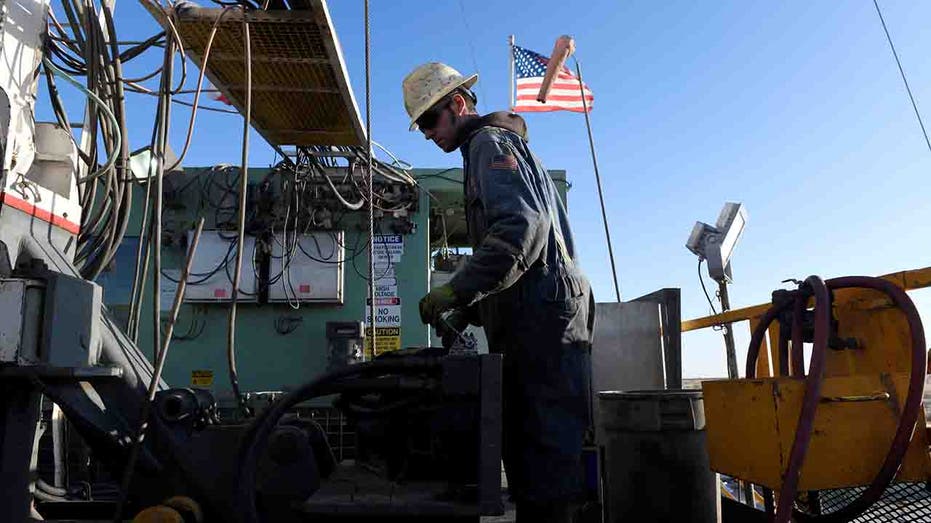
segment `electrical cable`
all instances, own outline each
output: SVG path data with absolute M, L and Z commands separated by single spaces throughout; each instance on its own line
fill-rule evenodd
M 460 8 L 463 25 L 465 29 L 467 42 L 469 46 L 470 54 L 475 72 L 481 76 L 476 57 L 474 43 L 472 38 L 473 34 L 469 26 L 467 13 L 462 0 L 459 0 L 458 3 Z M 482 92 L 482 96 L 483 100 L 486 100 L 485 96 L 484 85 L 483 83 L 479 83 L 479 88 Z
M 707 290 L 701 270 L 702 264 L 704 260 L 703 258 L 699 258 L 698 263 L 698 278 L 702 288 L 704 294 L 711 309 L 713 315 L 718 315 L 718 313 L 709 294 Z
M 90 139 L 81 147 L 69 131 L 69 137 L 76 146 L 79 159 L 91 170 L 96 170 L 94 180 L 86 184 L 84 179 L 79 180 L 78 193 L 82 211 L 76 249 L 73 260 L 84 278 L 94 280 L 112 259 L 126 231 L 132 202 L 130 192 L 123 180 L 123 173 L 128 172 L 128 145 L 123 138 L 127 136 L 123 90 L 118 80 L 122 77 L 122 56 L 119 52 L 111 10 L 107 4 L 100 7 L 100 17 L 83 16 L 85 12 L 97 12 L 88 2 L 78 8 L 72 1 L 63 1 L 62 5 L 75 35 L 70 38 L 52 10 L 49 15 L 49 33 L 47 61 L 61 70 L 69 69 L 73 73 L 87 76 L 87 89 L 105 104 L 93 103 L 88 106 L 85 120 L 84 131 Z M 66 129 L 71 129 L 49 66 L 45 71 L 54 112 L 59 123 Z M 98 138 L 112 164 L 112 168 L 99 169 L 96 161 Z M 111 112 L 115 119 L 98 120 L 98 111 Z M 53 56 L 65 61 L 65 67 L 54 63 Z M 81 23 L 77 23 L 76 11 L 81 13 Z M 103 199 L 97 200 L 98 193 Z
M 463 180 L 459 180 L 452 178 L 439 175 L 423 175 L 418 177 L 418 179 L 431 178 L 436 178 L 444 180 L 450 182 L 459 184 L 463 184 Z
M 140 0 L 153 6 L 162 13 L 164 22 L 167 23 L 171 31 L 172 39 L 181 58 L 181 76 L 178 86 L 169 93 L 173 95 L 182 90 L 186 82 L 187 74 L 186 66 L 187 62 L 183 42 L 172 19 L 174 15 L 173 11 L 169 12 L 165 7 L 158 3 L 151 0 Z
M 333 193 L 342 204 L 349 209 L 353 211 L 359 210 L 363 207 L 365 203 L 364 199 L 357 202 L 353 203 L 348 202 L 339 192 L 333 183 L 329 176 L 323 173 L 323 177 L 331 189 Z
M 245 75 L 245 110 L 243 126 L 242 153 L 240 174 L 239 199 L 238 239 L 232 293 L 228 319 L 227 344 L 227 353 L 229 377 L 231 387 L 237 402 L 244 415 L 251 416 L 251 411 L 246 404 L 240 390 L 236 364 L 235 345 L 235 332 L 239 286 L 241 282 L 243 243 L 244 243 L 248 179 L 249 134 L 251 122 L 252 96 L 252 77 L 251 42 L 249 22 L 247 17 L 243 16 Z
M 909 85 L 905 72 L 895 48 L 877 0 L 873 0 L 873 2 L 882 25 L 884 32 L 893 54 L 909 98 L 922 132 L 924 139 L 930 152 L 931 150 L 931 140 L 930 140 L 912 92 Z
M 239 111 L 207 106 L 198 105 L 196 110 L 215 112 L 225 114 L 241 115 Z M 159 94 L 136 85 L 132 82 L 126 82 L 130 87 L 129 91 L 136 94 L 140 94 L 152 96 L 159 96 Z M 172 99 L 171 103 L 193 108 L 195 104 L 182 100 Z
M 150 251 L 149 247 L 150 243 L 149 238 L 151 226 L 147 227 L 147 222 L 151 213 L 151 205 L 152 201 L 151 194 L 152 183 L 151 178 L 151 161 L 149 170 L 144 197 L 144 205 L 139 232 L 139 242 L 137 246 L 130 306 L 130 311 L 128 323 L 128 332 L 134 343 L 138 343 L 138 330 L 141 305 L 144 294 L 144 287 L 143 283 L 147 277 Z M 150 151 L 154 151 L 160 122 L 167 103 L 164 98 L 160 96 L 156 111 L 156 125 L 154 125 L 150 141 Z M 144 261 L 143 252 L 145 252 Z
M 37 478 L 34 484 L 37 490 L 41 490 L 45 493 L 61 498 L 65 498 L 73 495 L 67 489 L 56 487 L 48 483 L 41 478 Z
M 113 191 L 110 200 L 116 204 L 110 216 L 113 226 L 108 227 L 106 236 L 107 240 L 106 248 L 101 252 L 96 253 L 95 258 L 88 264 L 82 268 L 82 275 L 91 281 L 97 278 L 106 265 L 110 263 L 124 237 L 128 227 L 132 203 L 132 191 L 124 182 L 126 172 L 129 171 L 129 152 L 127 140 L 122 140 L 119 145 L 113 144 L 112 154 L 116 154 L 118 161 L 109 180 Z M 106 28 L 106 34 L 110 35 L 110 48 L 111 62 L 109 71 L 111 79 L 116 80 L 122 77 L 122 61 L 117 44 L 116 31 L 111 8 L 105 5 L 102 11 Z M 118 131 L 120 136 L 128 136 L 125 109 L 125 94 L 121 83 L 115 80 L 110 87 L 114 91 L 109 100 L 116 100 L 115 107 L 119 126 Z
M 163 185 L 165 161 L 164 153 L 167 147 L 168 139 L 168 128 L 170 120 L 170 100 L 172 95 L 169 90 L 173 74 L 173 63 L 175 42 L 168 42 L 165 48 L 165 70 L 162 76 L 162 85 L 165 102 L 156 147 L 152 151 L 156 159 L 155 186 L 153 218 L 151 223 L 154 233 L 149 235 L 150 249 L 153 253 L 153 275 L 152 298 L 153 302 L 152 319 L 154 361 L 161 357 L 160 351 L 161 343 L 160 317 L 161 313 L 161 289 L 162 267 L 161 258 L 163 223 Z M 183 281 L 178 288 L 184 289 Z
M 166 31 L 162 31 L 135 45 L 119 53 L 120 60 L 125 63 L 139 56 L 150 48 L 157 47 L 163 47 L 166 36 Z
M 171 339 L 178 341 L 191 341 L 199 338 L 206 328 L 207 320 L 199 318 L 202 314 L 197 307 L 193 307 L 192 310 L 191 319 L 187 331 L 183 334 L 171 333 Z M 165 334 L 167 336 L 167 330 Z
M 192 140 L 197 111 L 207 65 L 210 53 L 216 34 L 218 27 L 222 20 L 233 8 L 224 8 L 217 16 L 208 35 L 200 65 L 200 72 L 198 76 L 187 133 L 183 147 L 175 162 L 166 170 L 171 171 L 181 164 L 187 153 Z M 246 38 L 248 41 L 248 34 Z
M 384 146 L 377 142 L 373 140 L 372 145 L 380 149 L 384 152 L 391 158 L 393 163 L 391 165 L 400 169 L 404 171 L 410 171 L 413 169 L 413 165 L 405 161 L 401 160 L 389 150 Z
M 43 61 L 43 65 L 48 68 L 55 74 L 68 82 L 81 91 L 92 101 L 99 107 L 110 120 L 114 128 L 119 128 L 119 123 L 112 111 L 105 102 L 104 102 L 95 94 L 52 63 L 49 59 L 45 58 Z M 102 167 L 92 174 L 78 180 L 78 183 L 83 183 L 96 178 L 105 174 L 113 167 L 117 159 L 117 155 L 113 154 Z M 117 146 L 115 149 L 119 149 L 122 145 L 122 136 L 117 132 L 114 136 Z

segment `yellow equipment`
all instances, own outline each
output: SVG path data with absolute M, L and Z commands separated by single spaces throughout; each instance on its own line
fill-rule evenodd
M 795 291 L 775 291 L 773 305 L 762 305 L 683 323 L 683 331 L 748 319 L 754 334 L 749 351 L 745 379 L 705 381 L 703 385 L 709 456 L 713 470 L 771 489 L 778 495 L 766 505 L 771 514 L 774 507 L 776 521 L 786 521 L 794 514 L 808 520 L 848 521 L 865 510 L 880 497 L 890 482 L 924 482 L 931 478 L 931 459 L 925 418 L 921 403 L 927 359 L 923 328 L 906 290 L 931 286 L 931 267 L 877 278 L 855 277 L 823 281 L 812 276 Z M 848 495 L 841 507 L 827 516 L 801 513 L 793 505 L 798 492 L 866 486 Z M 803 345 L 812 342 L 809 371 L 804 370 Z

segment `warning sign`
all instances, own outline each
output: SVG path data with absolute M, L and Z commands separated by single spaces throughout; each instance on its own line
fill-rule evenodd
M 377 349 L 379 354 L 381 353 L 400 350 L 401 346 L 400 327 L 376 327 L 376 335 Z M 365 359 L 368 360 L 372 358 L 371 339 L 371 329 L 367 327 L 364 345 Z
M 374 324 L 378 327 L 401 327 L 401 305 L 399 297 L 386 297 L 384 298 L 376 298 L 375 313 L 375 319 Z M 364 322 L 366 326 L 372 325 L 371 316 L 371 310 L 369 306 L 370 300 L 366 300 L 365 318 Z
M 376 327 L 376 335 L 380 337 L 385 336 L 400 336 L 400 327 Z M 371 335 L 371 329 L 366 327 L 365 333 L 366 337 Z
M 193 370 L 191 373 L 191 385 L 195 387 L 208 387 L 212 386 L 213 380 L 213 370 Z
M 380 297 L 376 296 L 375 303 L 376 307 L 380 306 L 395 305 L 400 305 L 400 298 L 396 296 L 392 296 Z M 367 297 L 366 301 L 366 305 L 371 305 L 371 299 Z
M 366 327 L 364 350 L 366 360 L 372 358 L 372 332 L 371 325 L 375 326 L 375 344 L 378 353 L 400 350 L 401 346 L 401 300 L 398 294 L 398 282 L 394 265 L 400 262 L 404 249 L 404 235 L 392 234 L 375 235 L 373 248 L 375 272 L 374 293 L 375 318 L 372 318 L 371 299 L 367 298 L 365 307 L 364 320 Z

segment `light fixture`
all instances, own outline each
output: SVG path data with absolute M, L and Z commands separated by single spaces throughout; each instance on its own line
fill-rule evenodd
M 130 170 L 137 181 L 141 183 L 145 183 L 151 178 L 155 177 L 157 169 L 157 158 L 153 155 L 150 146 L 145 147 L 131 153 L 129 161 L 130 166 Z M 166 169 L 174 165 L 177 161 L 177 157 L 168 145 L 164 153 L 164 168 Z M 183 172 L 183 168 L 179 165 L 170 171 L 166 171 L 164 175 Z
M 711 278 L 720 283 L 732 282 L 730 259 L 736 246 L 740 239 L 748 219 L 746 208 L 742 204 L 728 202 L 724 206 L 714 227 L 700 221 L 696 223 L 687 242 L 686 247 L 700 258 L 708 261 L 708 273 Z

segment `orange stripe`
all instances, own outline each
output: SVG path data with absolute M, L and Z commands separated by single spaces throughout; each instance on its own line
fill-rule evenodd
M 9 193 L 0 193 L 0 203 L 8 205 L 34 217 L 66 230 L 72 234 L 77 234 L 81 228 L 78 224 L 71 222 L 64 218 L 53 214 Z

